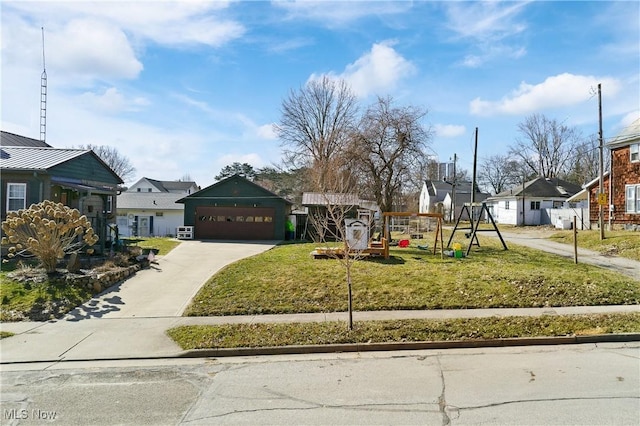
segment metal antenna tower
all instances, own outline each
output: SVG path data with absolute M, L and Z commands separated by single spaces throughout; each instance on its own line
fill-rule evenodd
M 42 31 L 42 41 L 43 67 L 43 71 L 41 75 L 41 88 L 40 111 L 40 139 L 42 142 L 46 142 L 46 109 L 47 87 L 47 79 L 45 59 L 44 36 L 44 29 L 45 28 L 41 27 Z

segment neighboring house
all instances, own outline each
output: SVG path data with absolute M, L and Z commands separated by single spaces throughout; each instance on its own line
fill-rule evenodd
M 609 225 L 613 228 L 622 228 L 634 230 L 640 229 L 640 117 L 607 143 L 611 157 L 611 171 L 603 174 L 603 189 L 604 195 L 603 216 L 605 225 Z M 584 185 L 584 193 L 579 194 L 584 198 L 588 198 L 589 214 L 591 225 L 597 228 L 599 220 L 599 205 L 598 201 L 599 185 L 599 177 Z
M 119 235 L 126 237 L 137 236 L 143 237 L 154 236 L 176 236 L 178 227 L 183 226 L 184 214 L 184 205 L 176 202 L 180 198 L 198 191 L 199 187 L 192 181 L 161 181 L 143 177 L 126 191 L 121 193 L 118 197 L 117 223 Z
M 291 202 L 238 175 L 234 175 L 176 201 L 184 204 L 184 226 L 193 226 L 195 239 L 254 240 L 283 240 L 285 236 L 285 222 L 291 211 Z
M 470 203 L 472 192 L 472 182 L 457 182 L 454 189 L 453 182 L 445 181 L 438 181 L 426 180 L 423 184 L 420 196 L 419 205 L 419 213 L 440 213 L 444 215 L 444 219 L 450 221 L 457 220 L 463 207 L 464 203 Z M 474 202 L 483 202 L 490 196 L 488 194 L 476 191 L 474 195 Z
M 194 181 L 163 181 L 151 179 L 144 177 L 127 189 L 127 192 L 150 193 L 156 193 L 160 192 L 169 193 L 184 194 L 188 195 L 198 191 L 200 189 Z
M 523 185 L 519 185 L 490 197 L 486 201 L 494 219 L 497 223 L 517 225 L 537 225 L 554 224 L 554 216 L 550 210 L 563 208 L 567 200 L 581 190 L 580 186 L 560 179 L 554 179 L 540 177 L 527 182 Z
M 1 132 L 0 177 L 2 195 L 1 200 L 1 216 L 4 221 L 7 212 L 27 208 L 32 204 L 47 200 L 61 203 L 72 208 L 76 208 L 90 220 L 95 231 L 99 238 L 98 247 L 101 251 L 111 242 L 111 235 L 107 229 L 108 225 L 115 222 L 116 194 L 123 182 L 118 175 L 91 150 L 77 149 L 63 149 L 53 148 L 41 141 L 5 132 Z

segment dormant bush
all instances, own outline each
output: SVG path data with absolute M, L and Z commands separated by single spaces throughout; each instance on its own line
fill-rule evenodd
M 5 235 L 2 239 L 2 246 L 8 246 L 8 257 L 12 258 L 19 255 L 26 256 L 34 256 L 39 259 L 48 273 L 55 271 L 57 261 L 70 253 L 79 252 L 85 245 L 92 246 L 98 241 L 98 236 L 94 233 L 89 220 L 76 209 L 69 208 L 61 203 L 56 203 L 48 200 L 37 204 L 32 204 L 29 208 L 7 213 L 7 218 L 2 223 L 2 229 Z M 91 248 L 86 251 L 92 253 Z

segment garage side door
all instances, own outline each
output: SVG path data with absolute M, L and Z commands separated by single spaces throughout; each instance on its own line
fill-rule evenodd
M 275 236 L 274 220 L 275 208 L 235 207 L 223 207 L 201 206 L 196 208 L 195 238 L 200 239 L 219 239 L 242 240 L 272 240 Z

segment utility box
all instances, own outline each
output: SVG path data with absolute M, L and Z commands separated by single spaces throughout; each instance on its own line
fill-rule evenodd
M 358 219 L 345 219 L 345 224 L 347 244 L 350 250 L 364 250 L 368 248 L 369 232 L 369 226 L 368 222 Z
M 177 232 L 176 234 L 178 239 L 193 239 L 194 235 L 194 231 L 193 233 L 194 227 L 192 226 L 181 226 L 177 228 Z
M 570 220 L 566 219 L 561 219 L 561 218 L 556 221 L 556 226 L 555 226 L 557 229 L 568 230 L 572 228 L 572 223 Z

